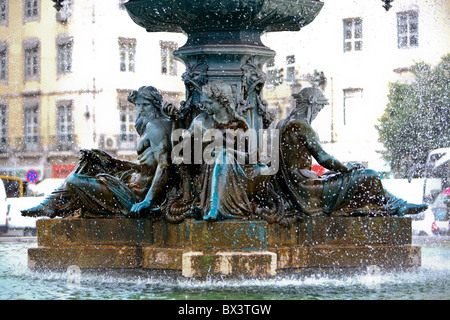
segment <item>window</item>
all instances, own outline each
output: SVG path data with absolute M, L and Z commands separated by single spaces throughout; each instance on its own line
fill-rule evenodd
M 286 57 L 286 81 L 290 82 L 295 81 L 296 77 L 296 69 L 294 63 L 295 65 L 295 55 L 290 55 Z
M 0 103 L 0 153 L 3 153 L 7 151 L 7 123 L 7 107 L 5 103 Z
M 24 76 L 25 80 L 35 80 L 39 79 L 40 66 L 39 65 L 40 58 L 39 45 L 39 40 L 35 39 L 29 39 L 24 41 Z
M 8 23 L 8 0 L 0 0 L 0 25 L 7 25 Z
M 348 89 L 344 89 L 343 94 L 344 92 L 344 102 L 343 115 L 344 125 L 348 125 L 352 124 L 352 119 L 358 118 L 356 115 L 359 113 L 362 102 L 362 97 L 363 89 L 357 88 L 350 88 Z
M 398 48 L 409 48 L 418 47 L 418 35 L 419 37 L 418 30 L 418 12 L 414 11 L 409 12 L 397 13 L 397 22 L 398 44 Z
M 39 14 L 40 0 L 23 0 L 23 18 L 24 22 L 35 20 L 39 20 Z
M 282 83 L 283 83 L 283 68 L 275 68 L 275 61 L 272 57 L 267 63 L 266 76 L 267 76 L 266 83 L 268 88 L 274 88 Z
M 57 38 L 57 72 L 59 75 L 73 72 L 72 71 L 72 57 L 73 37 L 61 36 Z
M 135 108 L 131 104 L 120 101 L 119 103 L 120 113 L 120 132 L 119 141 L 121 149 L 135 149 L 137 145 L 136 143 L 137 139 L 137 135 L 134 127 L 136 114 Z
M 120 71 L 125 72 L 135 72 L 135 66 L 136 44 L 136 40 L 134 39 L 119 38 L 119 44 L 120 66 Z
M 59 151 L 66 150 L 70 150 L 74 141 L 74 136 L 73 113 L 73 102 L 64 100 L 65 101 L 57 101 L 57 146 Z
M 27 102 L 24 106 L 24 144 L 25 150 L 30 151 L 34 151 L 38 150 L 40 144 L 39 127 L 39 107 L 38 102 Z
M 176 43 L 175 42 L 161 41 L 160 40 L 161 54 L 161 74 L 165 75 L 169 75 L 173 76 L 177 75 L 177 72 L 176 63 L 174 59 L 173 53 L 178 47 Z
M 290 55 L 286 57 L 286 62 L 289 66 L 289 64 L 294 64 L 295 62 L 295 55 Z
M 343 20 L 344 28 L 344 52 L 357 51 L 362 51 L 362 19 L 358 18 L 347 19 Z
M 5 81 L 7 80 L 8 76 L 8 47 L 6 43 L 4 42 L 0 42 L 0 82 Z
M 62 8 L 58 11 L 56 13 L 56 20 L 62 23 L 64 23 L 68 21 L 72 13 L 72 0 L 64 0 L 62 4 Z

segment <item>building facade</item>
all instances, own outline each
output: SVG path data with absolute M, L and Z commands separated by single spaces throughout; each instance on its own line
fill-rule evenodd
M 184 95 L 184 86 L 180 77 L 185 67 L 173 59 L 172 51 L 185 42 L 185 36 L 177 34 L 151 34 L 132 23 L 123 5 L 123 0 L 106 1 L 84 0 L 66 0 L 61 11 L 56 12 L 50 0 L 0 0 L 0 173 L 26 178 L 41 180 L 45 178 L 65 177 L 77 163 L 80 148 L 100 148 L 119 158 L 134 160 L 137 137 L 134 129 L 135 107 L 127 101 L 128 93 L 144 85 L 152 85 L 158 88 L 166 100 L 178 104 Z
M 310 86 L 312 81 L 323 88 L 330 104 L 323 109 L 313 124 L 325 148 L 331 153 L 343 161 L 360 162 L 378 171 L 389 171 L 389 168 L 377 151 L 384 147 L 378 143 L 378 135 L 375 126 L 386 108 L 390 82 L 411 80 L 411 74 L 407 69 L 416 62 L 423 61 L 433 65 L 439 62 L 440 58 L 450 52 L 450 27 L 449 2 L 445 0 L 420 1 L 416 0 L 395 0 L 390 10 L 386 12 L 380 1 L 330 0 L 323 0 L 324 6 L 315 21 L 298 32 L 265 34 L 263 42 L 278 53 L 275 59 L 266 65 L 267 84 L 263 95 L 279 118 L 287 117 L 294 104 L 291 94 L 298 93 L 302 87 Z
M 26 179 L 29 172 L 32 179 L 40 179 L 66 176 L 78 162 L 79 148 L 100 148 L 119 158 L 134 160 L 137 137 L 133 127 L 135 114 L 133 106 L 127 100 L 127 93 L 144 85 L 153 85 L 159 89 L 165 99 L 178 105 L 184 96 L 184 86 L 181 79 L 184 68 L 183 64 L 174 60 L 173 51 L 185 44 L 185 35 L 169 33 L 149 33 L 132 22 L 123 6 L 124 0 L 66 0 L 60 12 L 56 12 L 50 0 L 0 0 L 0 174 L 14 175 Z M 281 32 L 265 34 L 262 38 L 266 45 L 277 52 L 276 58 L 265 65 L 267 79 L 263 94 L 278 120 L 287 116 L 294 106 L 292 95 L 313 83 L 323 89 L 330 102 L 321 112 L 313 124 L 327 150 L 343 161 L 361 162 L 376 170 L 389 170 L 377 151 L 382 149 L 374 126 L 386 107 L 389 82 L 410 80 L 408 69 L 416 60 L 434 64 L 444 55 L 450 52 L 450 40 L 449 4 L 447 0 L 396 0 L 388 13 L 383 9 L 380 1 L 324 0 L 325 5 L 315 21 L 298 32 Z

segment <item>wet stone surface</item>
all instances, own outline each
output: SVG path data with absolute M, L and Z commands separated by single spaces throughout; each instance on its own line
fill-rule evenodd
M 136 268 L 162 270 L 181 270 L 185 276 L 230 275 L 271 276 L 278 270 L 309 268 L 347 268 L 375 265 L 387 268 L 406 268 L 421 265 L 421 247 L 411 245 L 411 220 L 406 218 L 335 217 L 335 218 L 312 218 L 289 229 L 262 221 L 229 221 L 209 223 L 202 221 L 186 220 L 179 224 L 172 224 L 161 221 L 155 222 L 144 219 L 64 219 L 42 220 L 38 221 L 38 247 L 29 249 L 29 267 L 34 268 L 63 268 L 74 265 L 84 268 Z

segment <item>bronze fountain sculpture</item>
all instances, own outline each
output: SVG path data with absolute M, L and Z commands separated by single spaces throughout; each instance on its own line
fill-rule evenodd
M 181 142 L 190 139 L 196 127 L 200 127 L 202 139 L 208 130 L 217 130 L 215 140 L 206 141 L 202 140 L 202 144 L 214 142 L 216 147 L 210 150 L 213 163 L 204 164 L 196 188 L 188 190 L 192 194 L 184 195 L 183 199 L 192 199 L 190 205 L 179 215 L 184 218 L 193 216 L 192 211 L 197 201 L 204 220 L 209 221 L 228 219 L 264 219 L 263 210 L 257 208 L 266 206 L 269 199 L 268 188 L 276 188 L 284 210 L 276 209 L 281 219 L 290 202 L 293 211 L 291 216 L 327 216 L 396 215 L 401 216 L 418 213 L 426 209 L 426 205 L 409 204 L 383 189 L 378 173 L 350 163 L 345 165 L 324 150 L 310 124 L 327 101 L 318 88 L 305 88 L 297 96 L 297 105 L 290 115 L 278 123 L 280 148 L 277 153 L 281 163 L 279 172 L 272 176 L 266 173 L 269 167 L 262 163 L 253 164 L 239 163 L 238 156 L 243 154 L 245 159 L 249 158 L 248 150 L 234 149 L 236 142 L 227 140 L 227 134 L 232 130 L 247 131 L 249 127 L 244 117 L 237 113 L 231 86 L 223 82 L 215 81 L 202 87 L 201 101 L 203 112 L 193 119 Z M 142 138 L 137 148 L 138 164 L 115 159 L 102 150 L 82 150 L 82 156 L 79 163 L 63 185 L 48 197 L 40 206 L 23 211 L 26 216 L 66 216 L 72 214 L 74 210 L 81 209 L 81 216 L 96 214 L 109 217 L 119 215 L 136 218 L 159 215 L 162 211 L 162 205 L 170 200 L 169 188 L 173 185 L 177 192 L 185 192 L 177 181 L 192 179 L 192 175 L 185 177 L 175 176 L 175 165 L 171 160 L 171 146 L 172 120 L 162 112 L 162 97 L 154 87 L 148 86 L 132 92 L 128 99 L 137 106 L 138 114 L 135 127 Z M 329 170 L 320 177 L 310 170 L 312 157 Z M 205 154 L 207 146 L 201 152 Z M 166 104 L 166 109 L 173 107 Z M 249 141 L 242 141 L 247 146 Z M 166 211 L 171 209 L 165 205 Z
M 337 267 L 353 267 L 373 264 L 414 266 L 420 263 L 420 249 L 411 245 L 411 234 L 393 235 L 410 231 L 410 220 L 401 217 L 423 211 L 427 206 L 409 204 L 384 190 L 377 173 L 356 164 L 344 164 L 324 150 L 310 124 L 327 100 L 318 88 L 305 88 L 293 97 L 298 101 L 294 110 L 273 129 L 267 154 L 267 141 L 262 140 L 273 119 L 262 96 L 262 91 L 266 78 L 261 66 L 276 53 L 263 45 L 260 39 L 261 32 L 296 30 L 313 21 L 324 4 L 319 1 L 238 0 L 230 1 L 194 1 L 130 0 L 125 5 L 134 22 L 152 32 L 162 31 L 183 32 L 189 36 L 186 44 L 174 53 L 188 67 L 182 77 L 186 87 L 186 100 L 178 107 L 165 103 L 156 88 L 147 86 L 131 92 L 128 99 L 137 107 L 138 115 L 135 126 L 141 140 L 137 148 L 138 164 L 115 159 L 102 150 L 83 150 L 79 163 L 63 184 L 40 205 L 23 211 L 24 216 L 63 217 L 41 221 L 39 248 L 29 250 L 30 265 L 40 267 L 64 266 L 70 263 L 90 267 L 136 267 L 152 269 L 181 269 L 184 276 L 231 275 L 268 276 L 284 268 Z M 103 249 L 112 244 L 117 246 L 131 243 L 130 256 L 137 255 L 138 259 L 122 263 L 123 256 L 116 252 L 114 262 L 106 263 L 93 254 L 84 259 L 78 250 L 81 243 L 86 253 L 95 245 Z M 85 233 L 104 223 L 112 230 L 121 230 L 116 238 L 99 230 L 100 236 Z M 311 158 L 330 170 L 321 176 L 311 171 Z M 343 257 L 343 253 L 362 257 L 356 263 Z M 56 246 L 60 248 L 59 255 L 50 258 L 49 253 Z M 78 233 L 71 234 L 68 228 L 78 223 Z M 349 244 L 364 245 L 356 250 Z M 363 235 L 353 233 L 361 227 Z M 373 251 L 373 245 L 384 245 Z M 83 233 L 89 240 L 80 238 Z

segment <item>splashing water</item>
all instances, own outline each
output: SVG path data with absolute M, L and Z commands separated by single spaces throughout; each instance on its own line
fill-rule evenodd
M 450 296 L 450 239 L 444 237 L 443 241 L 422 244 L 422 267 L 413 270 L 392 272 L 383 271 L 372 273 L 360 272 L 352 275 L 335 273 L 306 275 L 298 274 L 279 275 L 269 279 L 207 279 L 202 281 L 183 278 L 179 276 L 141 272 L 105 271 L 80 271 L 79 282 L 71 285 L 69 273 L 64 271 L 33 271 L 27 267 L 27 248 L 37 245 L 33 243 L 0 243 L 0 299 L 60 299 L 64 300 L 79 299 L 119 299 L 123 300 L 156 299 L 187 299 L 250 300 L 254 299 L 265 300 L 332 299 L 346 300 L 365 299 L 373 300 L 377 299 L 437 299 L 448 300 Z

